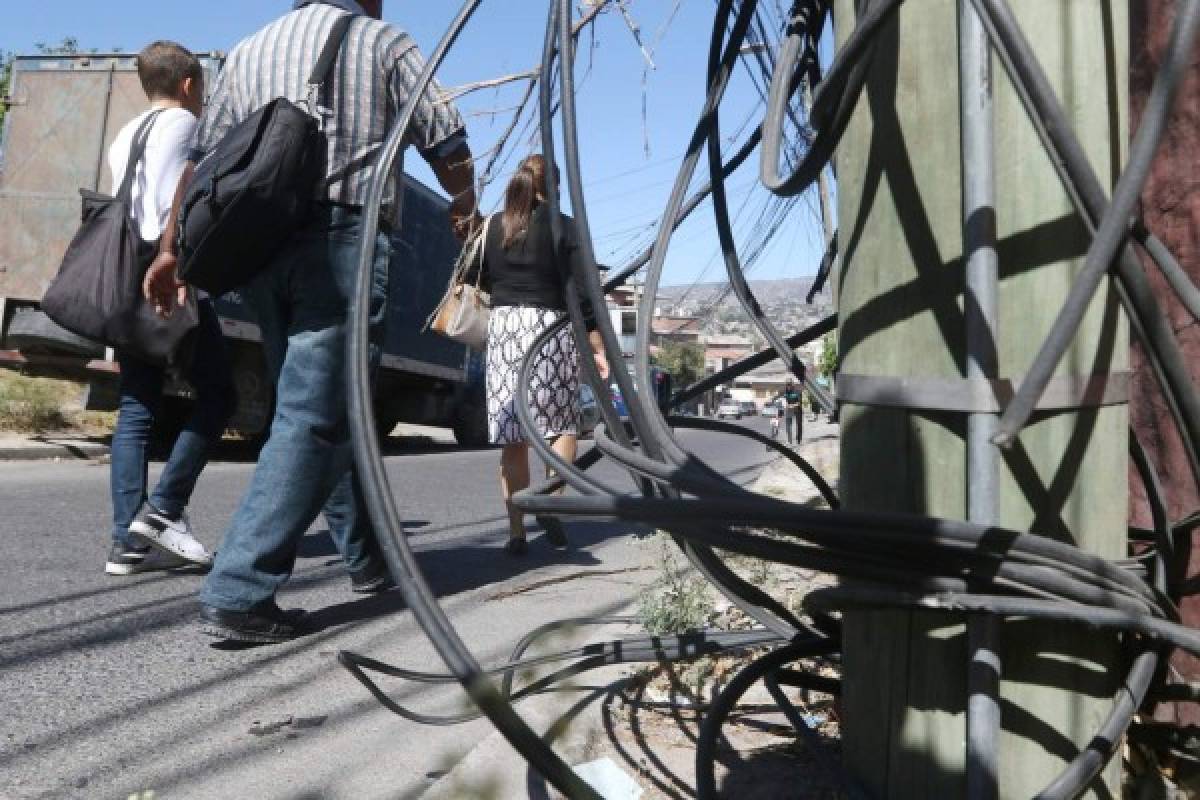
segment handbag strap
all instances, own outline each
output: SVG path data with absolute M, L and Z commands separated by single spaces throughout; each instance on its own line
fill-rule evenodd
M 479 289 L 482 283 L 486 254 L 486 250 L 489 228 L 493 215 L 489 215 L 484 221 L 480 237 L 479 258 L 478 268 L 476 274 L 475 288 Z
M 345 43 L 349 29 L 356 15 L 348 13 L 342 15 L 334 22 L 318 59 L 307 81 L 308 91 L 307 97 L 308 109 L 311 115 L 318 116 L 317 99 L 327 97 L 329 78 L 339 55 Z
M 422 332 L 429 330 L 449 300 L 460 286 L 464 285 L 468 268 L 467 259 L 460 256 L 452 272 L 447 292 L 439 303 L 430 314 L 422 328 Z M 474 286 L 478 291 L 481 285 L 486 246 L 486 240 L 491 216 L 486 218 L 478 240 L 480 252 L 478 269 Z
M 139 126 L 134 135 L 131 144 L 130 154 L 127 161 L 122 182 L 116 194 L 116 199 L 128 205 L 131 203 L 133 184 L 137 166 L 143 157 L 151 131 L 162 108 L 151 112 Z

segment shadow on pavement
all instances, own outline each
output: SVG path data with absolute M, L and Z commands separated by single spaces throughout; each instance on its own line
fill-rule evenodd
M 601 561 L 585 548 L 591 547 L 614 535 L 626 535 L 629 528 L 593 523 L 576 523 L 567 525 L 571 544 L 566 550 L 556 550 L 543 540 L 540 533 L 531 533 L 529 551 L 522 557 L 507 556 L 501 548 L 507 534 L 505 528 L 496 529 L 472 538 L 470 542 L 448 547 L 429 548 L 418 553 L 417 558 L 431 589 L 437 597 L 443 598 L 513 578 L 526 571 L 552 565 L 584 567 L 599 565 Z M 336 604 L 312 612 L 308 620 L 313 634 L 332 627 L 364 621 L 403 610 L 405 606 L 400 591 L 393 590 L 382 594 Z
M 394 634 L 390 632 L 348 640 L 342 637 L 355 625 L 405 610 L 401 592 L 394 591 L 341 602 L 313 610 L 313 632 L 293 642 L 249 651 L 225 651 L 226 662 L 212 662 L 214 668 L 161 687 L 143 686 L 135 696 L 97 705 L 92 712 L 81 710 L 50 730 L 29 737 L 0 760 L 48 757 L 49 752 L 67 754 L 157 710 L 191 707 L 194 698 L 213 694 L 220 707 L 229 683 L 278 672 L 276 665 L 302 659 L 302 670 L 286 669 L 287 678 L 271 688 L 272 696 L 282 696 L 330 669 L 329 654 L 345 646 L 368 650 Z M 57 654 L 116 647 L 133 655 L 153 637 L 165 634 L 193 637 L 202 650 L 218 654 L 194 629 L 197 582 L 193 579 L 180 582 L 178 590 L 163 591 L 165 573 L 137 577 L 98 591 L 81 591 L 65 604 L 66 616 L 77 616 L 76 620 L 25 631 L 4 656 L 10 681 L 22 682 L 22 676 L 53 669 Z M 439 540 L 416 555 L 435 593 L 443 599 L 550 565 L 591 566 L 602 562 L 585 549 L 628 531 L 628 527 L 588 522 L 567 524 L 572 546 L 564 551 L 554 550 L 531 531 L 531 547 L 525 558 L 508 558 L 501 549 L 507 530 L 502 525 L 474 535 Z M 304 565 L 289 581 L 289 587 L 302 590 L 344 581 L 348 596 L 349 580 L 336 560 L 332 568 L 326 563 Z M 81 763 L 44 786 L 52 792 L 68 787 L 71 780 L 88 782 L 101 776 L 107 768 Z M 264 755 L 273 747 L 268 736 L 249 739 L 243 749 L 222 755 L 223 768 Z M 343 707 L 332 719 L 354 718 L 379 706 L 367 695 Z M 192 740 L 206 723 L 198 718 L 195 726 L 181 728 L 164 737 L 156 746 Z M 95 609 L 95 595 L 125 592 L 118 607 Z M 328 533 L 322 532 L 305 545 L 319 552 L 330 549 Z M 171 770 L 178 778 L 201 773 L 182 764 Z M 482 660 L 502 658 L 504 653 L 477 653 Z M 22 615 L 13 612 L 8 621 L 19 629 Z M 221 713 L 206 724 L 217 724 Z M 416 519 L 412 527 L 428 524 Z M 409 695 L 408 686 L 397 697 Z
M 481 451 L 494 449 L 489 446 L 481 447 L 465 447 L 449 441 L 440 441 L 426 435 L 391 435 L 379 441 L 384 457 L 422 455 L 434 453 L 447 453 Z M 215 448 L 211 460 L 215 463 L 252 463 L 256 461 L 263 441 L 250 439 L 226 437 Z M 165 453 L 161 451 L 154 453 L 160 460 Z M 102 441 L 109 443 L 112 437 L 104 437 Z

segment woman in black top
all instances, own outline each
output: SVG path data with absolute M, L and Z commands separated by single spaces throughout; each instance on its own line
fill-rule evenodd
M 526 547 L 523 513 L 511 504 L 512 495 L 530 485 L 527 438 L 514 411 L 521 365 L 534 340 L 565 313 L 565 273 L 578 257 L 577 233 L 572 219 L 561 215 L 567 264 L 554 259 L 553 235 L 545 199 L 545 158 L 537 154 L 525 158 L 506 189 L 504 210 L 489 221 L 484 246 L 483 285 L 491 291 L 492 309 L 488 326 L 486 383 L 490 442 L 501 445 L 501 491 L 508 513 L 511 532 L 505 551 L 518 556 Z M 578 389 L 578 356 L 569 325 L 543 347 L 533 372 L 529 397 L 539 436 L 553 441 L 552 448 L 563 458 L 572 462 L 576 456 L 579 412 Z M 590 340 L 601 375 L 607 379 L 608 368 L 590 309 L 585 306 Z M 565 546 L 566 540 L 561 524 L 554 517 L 537 517 L 555 547 Z

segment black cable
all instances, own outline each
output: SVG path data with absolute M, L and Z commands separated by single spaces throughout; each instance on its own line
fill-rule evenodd
M 835 492 L 822 475 L 805 459 L 795 450 L 775 440 L 748 428 L 719 420 L 685 416 L 672 416 L 668 419 L 672 427 L 699 430 L 704 430 L 749 438 L 763 444 L 781 455 L 802 471 L 813 484 L 830 509 L 837 510 L 841 506 Z
M 565 168 L 581 244 L 580 268 L 570 276 L 583 284 L 594 307 L 604 307 L 604 301 L 591 248 L 584 203 L 577 142 L 573 84 L 573 53 L 570 32 L 570 2 L 563 0 L 558 6 L 552 5 L 547 31 L 545 64 L 553 60 L 551 31 L 556 22 L 560 33 L 559 44 L 563 65 L 561 71 L 561 99 Z M 748 592 L 749 586 L 724 565 L 708 548 L 700 548 L 678 538 L 677 543 L 694 566 L 735 604 L 754 619 L 782 635 L 796 631 L 795 622 L 780 605 L 764 606 L 750 599 L 760 592 Z M 625 398 L 634 431 L 641 445 L 652 459 L 665 456 L 677 463 L 687 462 L 689 456 L 675 444 L 650 391 L 637 392 L 630 374 L 618 367 L 612 376 Z M 557 181 L 552 169 L 547 172 L 547 204 L 556 241 L 562 241 L 561 222 L 558 214 Z M 548 89 L 542 93 L 542 144 L 544 153 L 554 153 Z M 609 354 L 621 353 L 619 344 L 608 317 L 597 315 L 597 326 Z M 669 211 L 663 216 L 664 222 L 678 217 L 678 202 L 687 183 L 681 169 Z M 639 335 L 643 335 L 649 324 L 644 300 L 639 322 Z M 644 386 L 651 386 L 648 367 L 639 362 L 638 370 Z M 725 58 L 731 64 L 738 56 L 737 48 L 730 46 Z M 525 426 L 528 409 L 521 403 L 517 405 Z M 657 489 L 669 495 L 674 492 L 668 485 Z M 717 473 L 702 465 L 712 478 L 720 479 Z M 515 501 L 520 508 L 526 499 L 519 495 Z M 568 301 L 572 299 L 572 288 L 567 286 Z M 576 329 L 577 341 L 582 345 L 583 339 Z M 528 359 L 523 372 L 530 373 Z M 642 490 L 648 494 L 651 489 L 647 484 Z M 721 0 L 722 4 L 731 4 L 731 0 Z M 608 429 L 617 429 L 610 421 Z M 597 384 L 593 389 L 603 391 Z
M 1107 197 L 1045 75 L 1007 4 L 1001 0 L 972 0 L 995 47 L 997 56 L 1011 79 L 1019 97 L 1067 193 L 1089 231 L 1094 233 L 1107 205 Z M 1136 257 L 1126 247 L 1116 262 L 1117 293 L 1127 311 L 1132 332 L 1143 344 L 1148 364 L 1163 389 L 1170 413 L 1181 433 L 1194 481 L 1200 481 L 1200 454 L 1196 451 L 1200 437 L 1200 401 L 1172 331 L 1152 295 Z
M 1134 222 L 1133 233 L 1135 240 L 1144 248 L 1151 259 L 1160 270 L 1184 307 L 1194 320 L 1200 321 L 1200 290 L 1192 282 L 1190 277 L 1161 240 L 1146 229 L 1144 221 L 1139 219 Z
M 725 722 L 737 706 L 740 699 L 753 685 L 769 673 L 782 670 L 788 665 L 802 658 L 826 655 L 830 652 L 827 642 L 798 640 L 762 656 L 741 669 L 738 673 L 721 691 L 705 716 L 697 738 L 695 763 L 697 800 L 714 800 L 717 796 L 715 769 L 718 744 Z M 828 758 L 835 758 L 830 752 Z
M 1093 297 L 1119 250 L 1125 247 L 1130 219 L 1138 201 L 1179 87 L 1190 65 L 1191 52 L 1200 24 L 1200 2 L 1186 0 L 1176 17 L 1165 61 L 1157 76 L 1132 145 L 1128 164 L 1122 173 L 1112 199 L 1099 219 L 1083 267 L 1073 280 L 1068 297 L 1013 398 L 1007 406 L 998 424 L 995 440 L 999 444 L 1009 444 L 1032 414 L 1060 360 L 1074 338 Z
M 671 398 L 671 405 L 676 407 L 704 393 L 771 362 L 776 356 L 772 350 L 763 350 L 744 359 L 680 391 Z M 838 320 L 837 315 L 830 315 L 809 328 L 794 335 L 786 340 L 789 347 L 798 348 L 815 340 L 826 334 L 837 330 Z
M 523 658 L 523 653 L 533 641 L 549 631 L 575 627 L 636 621 L 627 617 L 592 617 L 556 621 L 536 629 L 519 644 L 510 660 L 503 665 L 485 671 L 486 675 L 502 678 L 502 697 L 511 704 L 561 684 L 566 680 L 604 666 L 679 660 L 749 651 L 780 643 L 780 637 L 767 630 L 716 633 L 703 631 L 668 637 L 636 637 L 586 645 L 533 658 Z M 338 660 L 383 705 L 398 716 L 420 724 L 445 726 L 461 724 L 484 716 L 476 710 L 446 715 L 423 714 L 410 710 L 392 699 L 367 673 L 372 673 L 422 684 L 441 685 L 458 682 L 458 677 L 449 673 L 434 673 L 397 667 L 350 651 L 340 651 Z M 513 692 L 512 683 L 517 672 L 573 660 L 571 664 L 544 676 Z
M 777 172 L 783 132 L 784 110 L 796 87 L 787 85 L 805 51 L 806 39 L 812 35 L 806 26 L 796 26 L 785 41 L 771 85 L 763 138 L 760 179 L 768 190 L 781 195 L 794 195 L 803 191 L 814 182 L 830 159 L 845 130 L 866 81 L 874 52 L 875 36 L 891 19 L 904 0 L 866 0 L 864 9 L 856 22 L 855 28 L 814 91 L 809 119 L 818 132 L 806 155 L 789 176 L 781 177 Z
M 832 270 L 838 254 L 838 231 L 835 230 L 831 236 L 819 267 L 818 272 L 806 297 L 806 303 L 812 304 L 814 299 L 822 290 L 832 275 Z
M 1200 654 L 1200 634 L 1180 624 L 1177 605 L 1190 534 L 1200 515 L 1171 523 L 1160 479 L 1139 442 L 1130 440 L 1132 458 L 1150 502 L 1153 547 L 1135 559 L 1105 560 L 1066 543 L 1032 534 L 912 515 L 839 511 L 833 490 L 805 460 L 756 433 L 696 418 L 665 417 L 648 390 L 648 297 L 640 305 L 636 379 L 613 362 L 632 417 L 627 431 L 589 359 L 582 366 L 605 416 L 593 450 L 569 465 L 534 436 L 532 445 L 560 477 L 517 496 L 523 509 L 564 515 L 611 517 L 656 525 L 669 533 L 708 580 L 766 626 L 758 645 L 786 638 L 828 654 L 838 651 L 837 611 L 847 608 L 905 608 L 1054 620 L 1119 632 L 1130 654 L 1127 678 L 1092 742 L 1038 796 L 1072 798 L 1100 772 L 1146 698 L 1192 697 L 1192 687 L 1163 687 L 1159 656 L 1166 643 Z M 718 114 L 725 87 L 750 28 L 765 42 L 754 0 L 719 0 L 710 45 L 706 101 L 650 250 L 601 286 L 591 248 L 576 132 L 570 2 L 553 0 L 548 13 L 540 104 L 543 152 L 554 160 L 552 67 L 559 60 L 564 166 L 582 246 L 581 268 L 567 271 L 567 317 L 544 332 L 522 366 L 518 413 L 522 426 L 533 431 L 527 388 L 538 349 L 568 324 L 581 352 L 587 347 L 581 299 L 603 309 L 603 293 L 645 266 L 647 294 L 656 292 L 673 230 L 711 193 L 717 230 L 732 289 L 772 346 L 678 393 L 671 400 L 675 406 L 776 357 L 796 366 L 792 349 L 836 328 L 835 316 L 784 340 L 762 313 L 743 275 L 754 254 L 742 257 L 733 238 L 723 181 L 763 141 L 762 180 L 772 191 L 786 196 L 803 190 L 827 164 L 865 85 L 878 33 L 892 20 L 901 0 L 861 0 L 857 24 L 822 79 L 813 56 L 828 5 L 821 0 L 797 1 L 769 85 L 767 117 L 729 161 L 721 161 Z M 1169 251 L 1139 221 L 1129 228 L 1129 217 L 1200 20 L 1200 0 L 1184 0 L 1130 159 L 1110 204 L 1005 0 L 972 0 L 1055 168 L 1093 239 L 1085 269 L 1022 389 L 1006 417 L 1014 434 L 1040 395 L 1038 383 L 1074 334 L 1078 305 L 1087 303 L 1111 261 L 1117 290 L 1179 431 L 1194 477 L 1200 481 L 1200 402 L 1179 347 L 1127 239 L 1145 249 L 1194 318 L 1200 310 L 1200 294 Z M 570 797 L 596 797 L 517 716 L 510 703 L 614 657 L 690 658 L 686 650 L 643 638 L 598 645 L 527 659 L 523 653 L 554 622 L 522 638 L 507 664 L 482 671 L 430 593 L 406 540 L 374 436 L 366 368 L 366 311 L 375 239 L 363 235 L 348 351 L 356 464 L 387 561 L 417 619 L 446 663 L 448 674 L 401 670 L 356 654 L 343 654 L 343 663 L 389 709 L 432 723 L 451 719 L 402 710 L 366 674 L 367 670 L 420 682 L 460 681 L 475 703 L 539 772 Z M 750 493 L 681 447 L 669 426 L 744 435 L 782 453 L 811 479 L 832 510 L 820 511 Z M 717 552 L 738 553 L 860 579 L 861 585 L 813 591 L 806 600 L 812 626 L 733 572 Z M 380 154 L 364 216 L 364 232 L 377 228 L 379 203 L 413 113 L 415 101 L 478 2 L 467 2 L 438 47 Z M 805 81 L 816 87 L 809 119 L 818 134 L 788 176 L 777 175 L 790 101 Z M 623 494 L 586 472 L 601 459 L 612 460 L 632 476 L 640 494 Z M 782 670 L 794 651 L 784 648 L 755 663 L 771 681 L 814 679 Z M 513 693 L 515 669 L 574 662 Z M 703 145 L 708 145 L 710 184 L 683 202 Z M 564 242 L 558 213 L 557 176 L 549 169 L 547 195 L 556 244 Z M 609 355 L 620 354 L 610 320 L 598 314 L 597 326 Z M 712 767 L 711 746 L 698 753 L 698 774 Z M 738 699 L 726 690 L 713 708 L 730 710 Z M 710 647 L 727 646 L 735 639 L 720 634 L 706 639 Z M 764 239 L 780 221 L 781 208 L 761 228 Z M 582 496 L 548 495 L 566 483 Z M 721 717 L 715 711 L 705 723 L 719 731 Z
M 444 613 L 423 576 L 405 536 L 402 521 L 391 493 L 375 433 L 367 361 L 367 320 L 375 246 L 374 231 L 378 229 L 382 199 L 418 103 L 440 63 L 481 0 L 467 0 L 422 71 L 377 158 L 363 214 L 356 289 L 351 310 L 347 348 L 347 367 L 349 375 L 349 415 L 354 440 L 355 460 L 367 507 L 386 561 L 406 603 L 448 667 L 481 710 L 531 764 L 554 786 L 571 797 L 599 800 L 599 795 L 570 769 L 545 742 L 530 729 L 484 675 Z

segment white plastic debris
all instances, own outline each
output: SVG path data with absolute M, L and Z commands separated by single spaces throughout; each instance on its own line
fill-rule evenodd
M 574 767 L 576 773 L 606 800 L 639 800 L 645 792 L 630 775 L 623 770 L 610 758 L 606 757 Z

